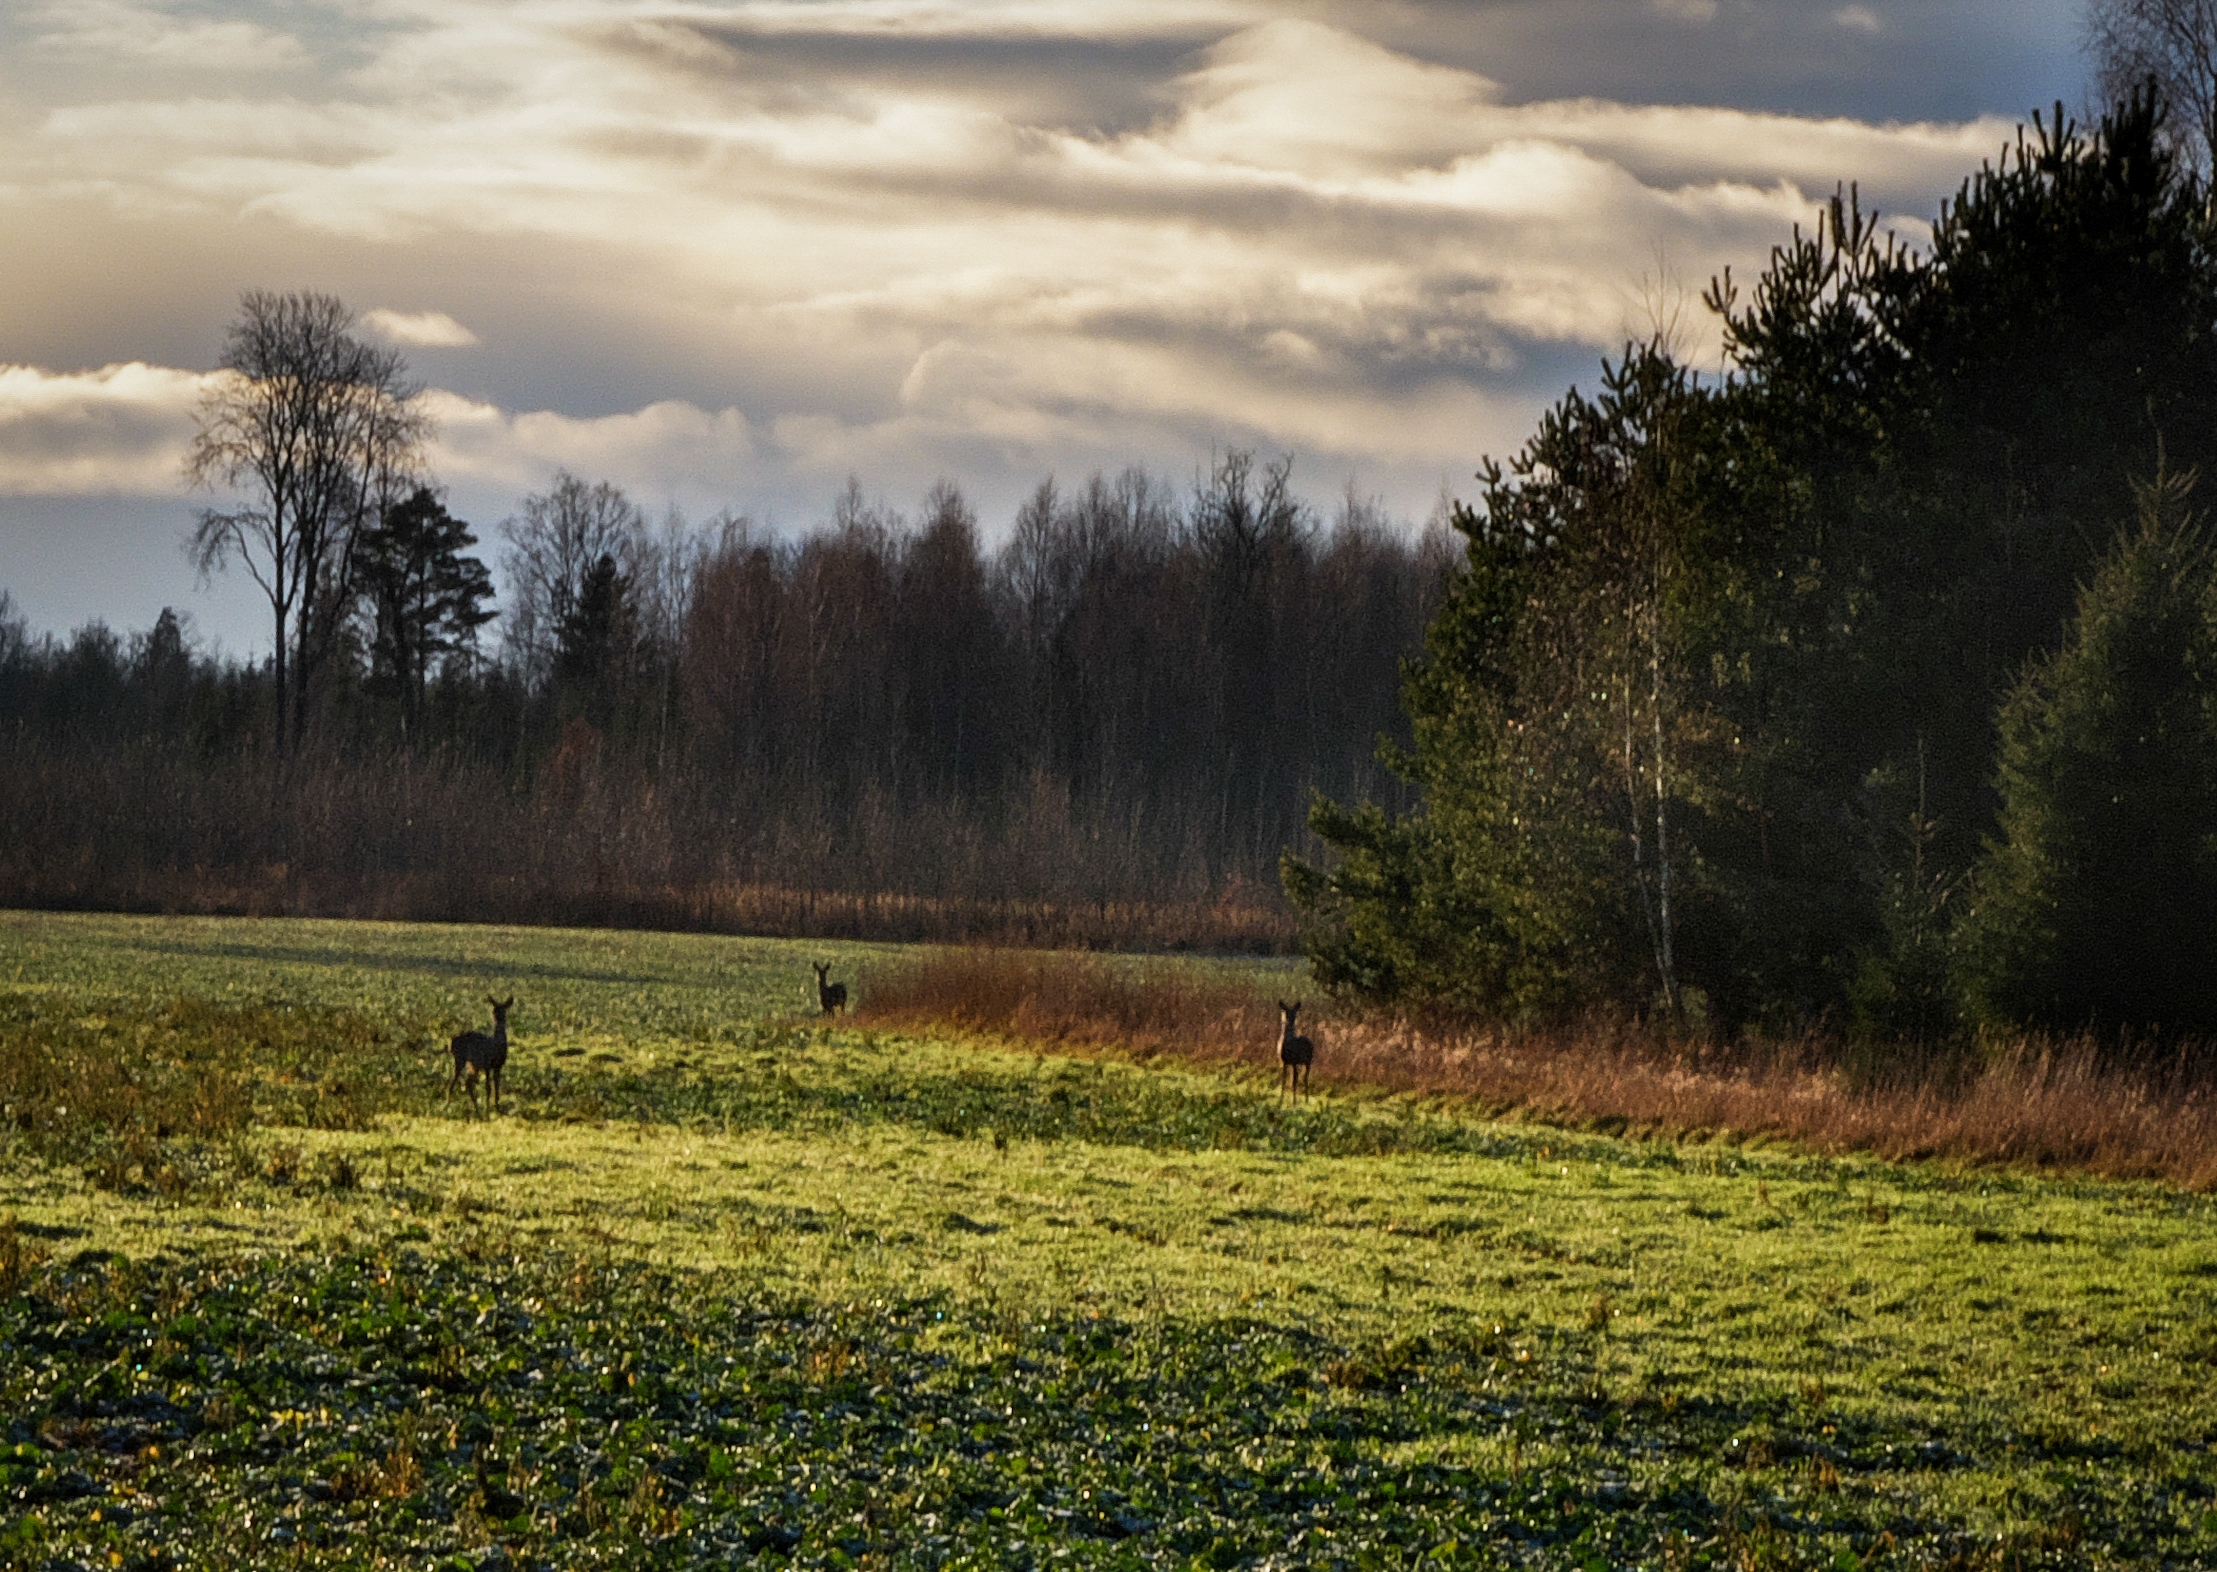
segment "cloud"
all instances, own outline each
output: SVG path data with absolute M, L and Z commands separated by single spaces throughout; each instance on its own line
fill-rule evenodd
M 445 479 L 463 485 L 520 492 L 543 486 L 556 469 L 566 468 L 630 488 L 647 497 L 728 498 L 744 488 L 756 443 L 747 418 L 736 409 L 704 410 L 682 400 L 664 400 L 637 410 L 597 417 L 578 417 L 547 410 L 516 412 L 447 392 L 427 394 L 424 407 L 438 425 L 432 457 L 435 470 Z
M 82 372 L 57 372 L 29 366 L 0 366 L 0 495 L 175 497 L 191 493 L 182 468 L 198 402 L 214 374 L 130 362 Z M 742 482 L 755 446 L 746 417 L 735 410 L 707 411 L 678 400 L 608 416 L 584 419 L 546 410 L 515 412 L 435 388 L 422 401 L 436 428 L 432 464 L 441 477 L 462 484 L 524 490 L 538 486 L 560 466 L 610 478 L 654 496 L 679 491 L 725 495 Z
M 1885 31 L 1885 24 L 1881 17 L 1868 6 L 1855 4 L 1843 7 L 1831 13 L 1830 19 L 1833 25 L 1842 29 L 1876 36 Z
M 1152 38 L 1167 33 L 1219 34 L 1269 18 L 1277 8 L 1263 0 L 967 0 L 744 0 L 721 13 L 733 26 L 765 32 L 915 39 L 954 38 L 967 42 L 985 38 Z
M 650 497 L 795 498 L 852 469 L 894 488 L 944 473 L 1014 493 L 1021 477 L 1131 459 L 1180 468 L 1231 440 L 1405 478 L 1418 512 L 1445 476 L 1519 443 L 1536 409 L 1640 327 L 1641 279 L 1661 251 L 1694 288 L 1727 265 L 1745 275 L 1842 180 L 1890 210 L 1923 214 L 2009 135 L 1990 117 L 1911 121 L 1577 94 L 1518 95 L 1485 59 L 1515 65 L 1516 28 L 1562 27 L 1566 57 L 1635 38 L 1660 48 L 1724 50 L 1764 20 L 1700 0 L 1548 7 L 1156 0 L 382 0 L 272 12 L 325 28 L 303 82 L 195 81 L 189 94 L 121 68 L 23 92 L 25 134 L 0 140 L 0 223 L 46 234 L 100 213 L 75 276 L 159 298 L 168 243 L 188 234 L 222 289 L 316 287 L 357 299 L 441 303 L 365 312 L 365 327 L 411 349 L 474 346 L 468 392 L 442 394 L 441 473 L 483 494 L 538 486 L 558 464 L 616 479 Z M 35 416 L 68 439 L 48 453 L 0 403 L 0 487 L 99 485 L 97 464 L 67 458 L 113 433 L 116 485 L 174 489 L 175 419 L 85 382 L 104 373 L 41 374 L 40 398 L 76 388 L 79 414 Z M 40 11 L 42 50 L 83 49 L 106 28 L 144 60 L 199 27 L 230 27 L 236 58 L 298 59 L 257 23 L 185 20 L 102 0 Z M 1778 26 L 1799 37 L 1848 15 L 1809 0 Z M 1691 353 L 1716 360 L 1715 326 L 1696 311 Z
M 115 64 L 133 62 L 191 70 L 263 72 L 295 69 L 308 65 L 311 57 L 297 37 L 242 20 L 180 20 L 158 9 L 121 0 L 60 0 L 32 8 L 33 52 L 69 60 Z
M 475 346 L 481 341 L 476 334 L 447 313 L 436 311 L 403 312 L 385 308 L 376 308 L 363 313 L 361 319 L 363 325 L 379 336 L 399 345 L 438 348 Z
M 56 373 L 21 365 L 0 366 L 0 495 L 30 496 L 173 495 L 183 491 L 182 458 L 192 433 L 191 413 L 206 380 L 203 374 L 130 362 L 82 372 Z

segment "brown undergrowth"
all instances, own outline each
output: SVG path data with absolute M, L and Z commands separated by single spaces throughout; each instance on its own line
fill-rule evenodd
M 495 878 L 457 896 L 447 880 L 400 875 L 351 884 L 283 863 L 255 869 L 104 870 L 92 878 L 0 879 L 0 908 L 204 916 L 289 917 L 401 922 L 468 922 L 716 933 L 888 943 L 979 944 L 1179 952 L 1291 954 L 1297 921 L 1282 904 L 1236 890 L 1224 897 L 1183 901 L 1018 899 L 925 896 L 896 891 L 844 891 L 730 881 L 654 886 L 605 880 L 581 890 L 550 880 Z
M 1301 1025 L 1318 1043 L 1316 1074 L 1326 1083 L 1463 1099 L 1488 1114 L 1641 1136 L 1770 1138 L 1828 1154 L 1863 1153 L 1889 1160 L 1941 1159 L 2169 1182 L 2197 1190 L 2217 1189 L 2217 1083 L 2184 1056 L 2153 1069 L 2121 1067 L 2086 1041 L 2030 1039 L 1989 1045 L 1972 1059 L 1905 1052 L 1883 1068 L 1822 1038 L 1718 1044 L 1666 1039 L 1634 1022 L 1591 1021 L 1574 1027 L 1511 1030 L 1362 1018 L 1312 1004 Z M 938 1025 L 1034 1045 L 1275 1069 L 1278 1017 L 1269 994 L 1198 967 L 1094 956 L 998 950 L 947 950 L 870 978 L 863 1013 L 882 1025 Z
M 100 757 L 11 739 L 0 760 L 0 906 L 41 910 L 646 929 L 864 941 L 1293 954 L 1298 920 L 1277 886 L 1274 854 L 1205 878 L 1182 820 L 1157 824 L 1109 799 L 1078 801 L 1049 781 L 1015 802 L 906 802 L 865 792 L 859 803 L 785 791 L 774 782 L 677 769 L 665 777 L 584 749 L 559 755 L 527 785 L 485 765 L 436 753 L 359 756 L 320 740 L 302 749 L 280 778 L 269 760 L 246 756 L 203 762 L 151 744 Z

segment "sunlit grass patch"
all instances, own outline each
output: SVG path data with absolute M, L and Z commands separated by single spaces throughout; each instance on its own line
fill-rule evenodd
M 500 1550 L 511 1565 L 950 1564 L 1389 1565 L 1449 1549 L 1446 1565 L 2199 1565 L 2217 1564 L 2210 1449 L 2217 1441 L 2217 1204 L 2183 1191 L 1491 1124 L 1431 1099 L 1331 1089 L 1296 1107 L 1257 1069 L 1020 1052 L 806 1013 L 807 953 L 750 944 L 310 925 L 138 926 L 10 918 L 0 937 L 10 1029 L 123 1068 L 130 1091 L 171 1058 L 228 1065 L 240 1088 L 204 1184 L 118 1183 L 97 1152 L 0 1129 L 0 1523 L 0 1563 L 425 1564 Z M 492 1119 L 445 1095 L 444 1039 L 492 988 L 519 993 L 506 1113 Z M 332 1118 L 312 1090 L 345 1075 L 353 1114 Z M 440 943 L 485 949 L 461 971 L 437 963 Z
M 1930 1053 L 1904 1044 L 1879 1053 L 1814 1034 L 1796 1039 L 1682 1037 L 1621 1016 L 1528 1026 L 1377 1018 L 1336 1019 L 1320 1029 L 1315 1012 L 1302 1019 L 1320 1042 L 1318 1068 L 1336 1088 L 1432 1095 L 1472 1111 L 1615 1134 L 1635 1133 L 1675 1140 L 1724 1132 L 1738 1140 L 1786 1141 L 1805 1150 L 2155 1179 L 2217 1191 L 2217 1073 L 2192 1052 L 2155 1064 L 2124 1064 L 2092 1038 L 2022 1038 Z M 1043 952 L 934 949 L 891 963 L 871 991 L 865 1018 L 910 1029 L 1210 1065 L 1276 1066 L 1277 1000 L 1301 996 L 1297 973 L 1263 966 Z

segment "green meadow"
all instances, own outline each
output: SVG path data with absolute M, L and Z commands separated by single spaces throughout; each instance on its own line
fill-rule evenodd
M 809 959 L 832 959 L 862 998 L 897 950 L 694 936 L 371 924 L 0 915 L 0 1564 L 30 1567 L 432 1566 L 1795 1567 L 2217 1566 L 2217 1201 L 2161 1187 L 1838 1160 L 1732 1143 L 1629 1142 L 1333 1084 L 1327 1014 L 1315 1097 L 1284 1105 L 1269 1073 L 1070 1057 L 816 1018 Z M 445 1039 L 515 994 L 504 1111 L 447 1096 Z M 1208 968 L 1226 989 L 1287 987 L 1284 962 L 1132 961 Z

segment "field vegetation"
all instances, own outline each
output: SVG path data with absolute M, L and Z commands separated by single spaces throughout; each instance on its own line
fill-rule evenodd
M 2190 1566 L 2217 1563 L 2217 1272 L 2210 1199 L 2173 1186 L 1827 1153 L 1712 1133 L 1643 1140 L 1485 1116 L 1467 1097 L 1351 1086 L 1328 1018 L 1319 1096 L 1281 1103 L 1245 1026 L 1204 1064 L 901 1024 L 873 1000 L 915 962 L 889 949 L 576 931 L 16 915 L 0 923 L 0 1399 L 6 1559 L 29 1566 L 446 1565 L 871 1565 Z M 515 991 L 509 1109 L 495 1120 L 444 1094 L 443 1037 Z M 1223 1019 L 1300 981 L 1284 962 L 1147 962 L 1166 990 L 1219 1001 Z M 813 1016 L 811 957 L 860 985 L 853 1020 Z
M 268 665 L 207 658 L 178 619 L 36 639 L 0 589 L 0 902 L 141 916 L 0 914 L 0 1565 L 63 1568 L 727 1566 L 2173 1568 L 2217 1566 L 2217 596 L 2201 477 L 2217 460 L 2217 211 L 2195 141 L 2140 70 L 2090 125 L 2037 121 L 1905 247 L 1843 191 L 1744 291 L 1713 280 L 1727 374 L 1697 374 L 1661 322 L 1417 535 L 1354 492 L 1321 510 L 1294 489 L 1292 457 L 1224 451 L 1184 489 L 1137 470 L 1034 492 L 994 548 L 951 481 L 904 515 L 851 484 L 813 534 L 790 539 L 736 515 L 656 530 L 617 488 L 563 472 L 499 526 L 506 600 L 428 471 L 429 418 L 403 365 L 330 296 L 247 294 L 190 448 L 193 477 L 239 495 L 193 532 L 203 569 L 244 568 L 271 598 Z M 443 1045 L 514 996 L 506 1107 L 454 1094 Z M 1274 1000 L 1300 996 L 1320 1045 L 1320 1096 L 1276 1093 Z M 323 489 L 301 494 L 261 415 L 323 400 Z M 858 1008 L 821 1015 L 809 963 L 830 961 Z
M 1703 1034 L 1665 1034 L 1601 1011 L 1583 1020 L 1518 1027 L 1357 1011 L 1345 1013 L 1331 1031 L 1331 1060 L 1339 1076 L 1370 1088 L 1453 1098 L 1471 1109 L 1610 1132 L 1683 1139 L 1781 1137 L 1809 1150 L 1906 1160 L 1935 1157 L 2166 1181 L 2202 1191 L 2217 1186 L 2217 1081 L 2197 1042 L 2135 1058 L 2092 1036 L 1994 1035 L 1974 1045 L 1876 1051 L 1815 1033 L 1782 1041 L 1751 1035 L 1727 1043 Z M 1124 958 L 1002 950 L 938 949 L 889 968 L 871 994 L 872 1018 L 1091 1051 L 1166 1055 L 1198 1064 L 1262 1064 L 1276 1038 L 1275 998 L 1249 970 L 1239 988 L 1195 965 L 1136 964 Z

